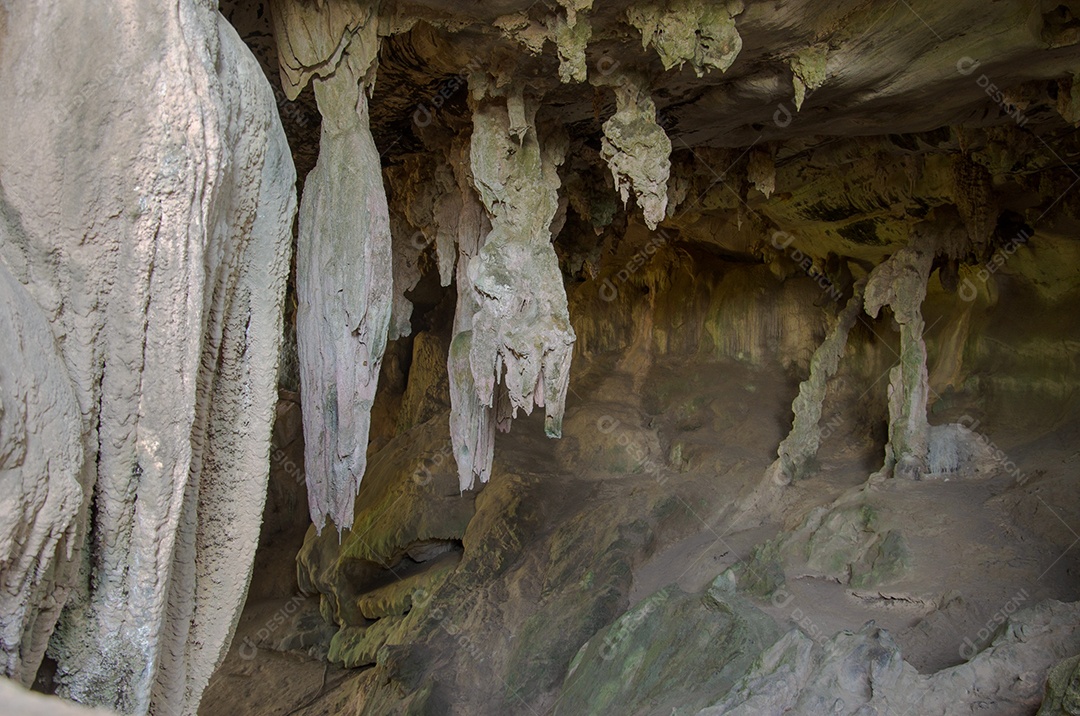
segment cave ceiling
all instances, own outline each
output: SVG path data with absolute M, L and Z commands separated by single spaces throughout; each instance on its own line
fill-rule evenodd
M 922 220 L 937 206 L 954 203 L 974 230 L 1006 242 L 1020 231 L 1037 229 L 1062 234 L 1076 227 L 1071 214 L 1055 201 L 1068 193 L 1079 176 L 1069 165 L 1080 152 L 1073 122 L 1080 117 L 1073 77 L 1080 62 L 1080 2 L 963 2 L 913 6 L 906 2 L 590 2 L 438 2 L 382 4 L 379 9 L 381 44 L 370 108 L 372 133 L 387 168 L 411 156 L 443 157 L 452 138 L 470 130 L 469 75 L 482 74 L 541 99 L 536 121 L 542 132 L 565 128 L 572 146 L 563 170 L 565 192 L 572 193 L 579 176 L 586 185 L 611 181 L 600 155 L 605 122 L 617 111 L 613 77 L 636 77 L 655 106 L 656 122 L 671 141 L 671 165 L 666 223 L 685 240 L 706 243 L 737 256 L 754 257 L 761 232 L 798 232 L 806 252 L 821 257 L 833 252 L 870 261 L 880 260 L 905 242 L 912 222 Z M 301 179 L 317 157 L 319 114 L 309 87 L 294 102 L 278 97 Z M 223 6 L 275 80 L 278 63 L 266 5 Z M 583 37 L 568 37 L 568 22 L 589 26 Z M 742 230 L 752 224 L 758 238 Z

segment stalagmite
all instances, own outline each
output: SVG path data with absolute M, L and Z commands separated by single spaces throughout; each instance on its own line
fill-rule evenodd
M 389 216 L 379 157 L 369 127 L 367 91 L 372 84 L 378 41 L 378 19 L 372 6 L 331 2 L 325 26 L 319 26 L 319 9 L 277 3 L 276 28 L 283 79 L 301 87 L 310 76 L 323 120 L 318 163 L 307 179 L 300 210 L 297 267 L 298 316 L 297 323 L 306 452 L 305 463 L 311 519 L 320 531 L 330 517 L 340 530 L 352 524 L 354 500 L 364 473 L 371 411 L 390 323 L 393 270 Z
M 934 255 L 913 242 L 876 267 L 870 274 L 865 293 L 865 309 L 870 316 L 877 317 L 882 307 L 889 306 L 900 329 L 900 363 L 890 371 L 889 398 L 889 438 L 886 450 L 884 473 L 918 479 L 927 472 L 929 455 L 929 424 L 927 419 L 928 379 L 926 346 L 923 338 L 924 322 L 921 310 L 933 261 Z
M 609 167 L 622 200 L 626 204 L 632 191 L 650 229 L 654 229 L 666 216 L 668 197 L 667 185 L 670 173 L 671 141 L 656 120 L 656 110 L 643 77 L 622 72 L 594 79 L 593 83 L 599 86 L 613 85 L 616 96 L 616 112 L 603 126 L 602 156 Z
M 5 228 L 0 240 L 0 284 L 7 295 L 3 319 L 25 342 L 5 346 L 3 393 L 0 483 L 18 513 L 39 506 L 14 552 L 3 546 L 4 672 L 25 682 L 33 678 L 47 637 L 59 695 L 133 714 L 194 714 L 209 677 L 225 654 L 247 590 L 265 496 L 292 219 L 295 213 L 295 174 L 271 89 L 254 58 L 229 24 L 209 4 L 185 0 L 166 10 L 98 2 L 67 2 L 7 7 L 0 50 L 0 79 L 8 90 L 0 107 L 0 181 Z M 12 602 L 8 587 L 26 585 Z M 32 396 L 22 377 L 34 379 Z
M 858 281 L 854 287 L 854 294 L 837 317 L 835 325 L 815 352 L 811 360 L 809 377 L 801 383 L 798 395 L 792 405 L 794 421 L 791 431 L 778 448 L 778 460 L 773 469 L 775 474 L 782 477 L 784 482 L 790 482 L 803 476 L 808 462 L 816 456 L 822 438 L 819 426 L 829 378 L 835 375 L 846 348 L 849 334 L 862 310 L 864 281 Z

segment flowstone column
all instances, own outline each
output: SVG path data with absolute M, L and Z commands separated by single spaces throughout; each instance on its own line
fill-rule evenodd
M 883 469 L 884 474 L 920 479 L 927 471 L 929 464 L 929 424 L 927 418 L 928 388 L 927 353 L 923 335 L 925 325 L 921 310 L 933 261 L 933 252 L 909 244 L 874 269 L 869 276 L 865 294 L 865 309 L 871 317 L 877 317 L 882 307 L 889 306 L 900 329 L 900 363 L 891 370 L 889 388 L 889 437 Z
M 36 674 L 47 639 L 59 696 L 132 714 L 195 714 L 204 686 L 226 652 L 247 592 L 263 512 L 295 199 L 295 173 L 271 88 L 253 55 L 213 4 L 183 0 L 169 6 L 61 0 L 42 5 L 8 5 L 0 50 L 0 126 L 0 291 L 4 296 L 0 399 L 0 613 L 4 673 L 27 684 Z
M 828 381 L 836 372 L 846 348 L 849 334 L 863 308 L 863 292 L 866 281 L 858 281 L 854 287 L 854 294 L 839 315 L 834 326 L 820 346 L 816 350 L 811 360 L 809 377 L 800 384 L 799 394 L 793 402 L 794 423 L 789 435 L 782 441 L 778 449 L 778 458 L 772 469 L 779 480 L 788 483 L 803 476 L 810 460 L 816 456 L 821 440 L 821 433 L 819 427 Z

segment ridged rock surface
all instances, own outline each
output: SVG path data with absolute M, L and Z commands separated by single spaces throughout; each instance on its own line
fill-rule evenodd
M 60 695 L 130 713 L 193 714 L 209 677 L 224 654 L 246 595 L 265 495 L 291 223 L 295 212 L 294 171 L 270 86 L 249 50 L 209 2 L 185 0 L 170 7 L 70 1 L 9 6 L 0 29 L 0 124 L 0 182 L 6 226 L 0 241 L 0 277 L 4 298 L 5 337 L 0 482 L 4 487 L 3 540 L 17 534 L 18 550 L 2 542 L 4 672 L 26 683 L 33 679 L 47 638 Z

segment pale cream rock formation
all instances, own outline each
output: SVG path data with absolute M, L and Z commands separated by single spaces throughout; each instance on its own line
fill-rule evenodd
M 607 77 L 598 77 L 592 81 L 597 86 L 611 85 L 614 89 L 616 98 L 616 113 L 604 123 L 601 155 L 611 171 L 617 189 L 625 206 L 632 192 L 648 226 L 652 230 L 665 218 L 668 206 L 668 181 L 670 174 L 671 141 L 656 120 L 656 109 L 644 78 L 632 73 L 616 72 Z
M 743 12 L 744 6 L 742 0 L 727 0 L 723 2 L 710 2 L 703 0 L 672 0 L 667 3 L 644 3 L 627 9 L 627 21 L 641 32 L 643 49 L 654 47 L 665 68 L 680 67 L 688 61 L 699 78 L 714 69 L 724 72 L 732 65 L 742 48 L 742 39 L 736 27 L 735 17 Z
M 520 410 L 530 414 L 534 406 L 545 407 L 547 436 L 559 438 L 569 378 L 570 359 L 575 336 L 570 324 L 561 271 L 552 245 L 551 226 L 558 209 L 559 168 L 567 148 L 565 136 L 555 134 L 545 137 L 543 146 L 535 123 L 536 99 L 525 96 L 521 87 L 510 86 L 505 93 L 494 89 L 484 78 L 474 78 L 470 83 L 473 111 L 473 133 L 470 148 L 470 164 L 474 186 L 488 214 L 492 229 L 468 264 L 468 279 L 475 293 L 476 309 L 471 318 L 463 317 L 450 350 L 451 393 L 455 412 L 471 417 L 471 422 L 452 419 L 455 454 L 466 458 L 458 467 L 462 490 L 470 488 L 477 477 L 484 482 L 490 473 L 490 441 L 492 421 L 508 427 L 508 420 Z M 472 391 L 462 363 L 467 349 Z M 500 409 L 504 391 L 508 409 Z M 457 310 L 468 310 L 468 302 Z
M 352 523 L 354 500 L 365 471 L 371 411 L 390 325 L 393 265 L 389 214 L 378 153 L 369 128 L 367 93 L 373 83 L 378 43 L 378 18 L 374 6 L 334 1 L 325 13 L 314 6 L 275 3 L 275 26 L 283 83 L 293 96 L 311 79 L 323 119 L 318 164 L 307 178 L 300 211 L 297 265 L 297 290 L 300 308 L 297 323 L 306 452 L 305 463 L 311 518 L 320 531 L 330 518 L 340 531 Z
M 294 170 L 271 90 L 253 56 L 213 6 L 186 0 L 165 11 L 149 5 L 71 2 L 9 6 L 0 33 L 0 76 L 6 89 L 0 108 L 0 187 L 5 229 L 0 241 L 0 274 L 6 298 L 3 320 L 24 339 L 5 345 L 0 480 L 8 492 L 0 524 L 21 546 L 5 545 L 0 575 L 3 588 L 5 672 L 27 684 L 34 676 L 47 638 L 61 696 L 137 714 L 193 714 L 208 679 L 225 652 L 246 594 L 265 496 L 291 224 L 295 211 Z

